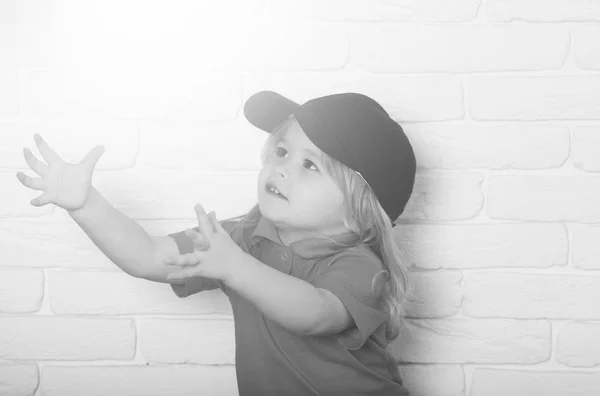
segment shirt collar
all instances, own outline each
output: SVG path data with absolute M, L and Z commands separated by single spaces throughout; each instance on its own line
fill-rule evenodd
M 351 232 L 341 234 L 332 236 L 325 238 L 310 238 L 292 242 L 289 246 L 294 253 L 306 259 L 311 259 L 329 256 L 342 250 L 350 246 L 355 246 L 358 242 L 358 236 Z M 252 247 L 256 245 L 263 239 L 268 239 L 281 246 L 285 246 L 278 234 L 278 231 L 274 224 L 262 215 L 257 225 L 250 238 Z

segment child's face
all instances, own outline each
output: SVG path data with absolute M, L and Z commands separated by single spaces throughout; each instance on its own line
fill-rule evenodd
M 288 242 L 309 237 L 340 234 L 349 231 L 344 225 L 345 206 L 343 194 L 332 178 L 325 173 L 321 158 L 321 152 L 304 133 L 296 120 L 288 129 L 268 157 L 259 175 L 258 186 L 258 200 L 261 213 L 279 228 L 281 237 Z

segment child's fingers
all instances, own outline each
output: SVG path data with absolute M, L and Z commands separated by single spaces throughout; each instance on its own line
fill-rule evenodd
M 80 163 L 83 164 L 86 169 L 90 171 L 93 170 L 100 158 L 103 154 L 105 150 L 104 146 L 100 145 L 95 147 L 87 153 L 83 159 Z
M 167 258 L 163 261 L 166 265 L 186 267 L 198 265 L 201 261 L 201 256 L 196 253 L 188 253 L 181 255 Z
M 185 235 L 191 239 L 194 244 L 195 248 L 199 250 L 207 250 L 210 246 L 208 241 L 206 237 L 202 234 L 193 229 L 186 229 L 184 232 Z
M 212 226 L 215 232 L 219 233 L 220 232 L 226 232 L 222 226 L 219 222 L 216 217 L 216 213 L 213 211 L 211 211 L 208 216 Z
M 24 157 L 27 163 L 32 170 L 38 175 L 44 177 L 47 172 L 48 168 L 45 164 L 38 160 L 33 154 L 29 148 L 24 148 L 23 151 Z
M 168 274 L 166 279 L 169 280 L 182 280 L 187 278 L 190 277 L 190 276 L 186 270 L 184 269 L 185 270 L 178 271 Z
M 214 232 L 211 225 L 207 215 L 204 209 L 200 204 L 196 204 L 194 208 L 197 215 L 198 223 L 200 232 L 210 241 L 210 235 Z
M 52 201 L 51 200 L 48 195 L 48 194 L 45 193 L 40 196 L 30 201 L 31 205 L 36 206 L 42 206 L 50 203 Z
M 18 172 L 17 175 L 18 180 L 25 186 L 29 188 L 42 191 L 46 191 L 46 184 L 44 180 L 40 178 L 32 178 L 26 175 L 21 172 Z M 31 200 L 30 204 L 34 206 L 42 206 L 47 204 L 52 201 L 49 195 L 46 192 L 38 197 Z
M 28 176 L 21 172 L 17 172 L 17 177 L 20 182 L 25 186 L 32 189 L 37 190 L 43 191 L 46 189 L 46 185 L 43 179 L 39 178 L 33 178 L 29 176 Z
M 35 134 L 34 139 L 40 153 L 46 162 L 50 165 L 58 162 L 62 162 L 62 160 L 47 144 L 42 138 L 39 134 Z

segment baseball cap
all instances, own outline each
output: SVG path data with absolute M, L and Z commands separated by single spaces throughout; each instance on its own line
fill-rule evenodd
M 373 191 L 379 202 L 393 223 L 403 211 L 413 191 L 416 169 L 416 161 L 413 149 L 401 126 L 393 120 L 378 102 L 363 94 L 351 92 L 328 95 L 312 99 L 301 105 L 273 91 L 261 91 L 252 95 L 244 104 L 244 115 L 250 123 L 260 129 L 270 133 L 280 124 L 293 114 L 309 139 L 322 151 L 360 174 Z

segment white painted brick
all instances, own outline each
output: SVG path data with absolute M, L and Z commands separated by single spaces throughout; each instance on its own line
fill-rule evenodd
M 568 239 L 565 227 L 558 224 L 486 224 L 484 225 L 405 225 L 396 228 L 398 242 L 407 254 L 408 261 L 414 267 L 426 269 L 455 268 L 459 269 L 484 268 L 507 268 L 511 267 L 524 268 L 542 268 L 554 266 L 566 266 L 568 258 Z
M 559 0 L 489 0 L 486 5 L 488 18 L 494 21 L 498 21 L 505 22 L 518 20 L 527 21 L 553 22 L 572 21 L 600 21 L 600 5 L 597 1 L 581 0 L 571 0 L 567 1 Z
M 437 220 L 465 220 L 476 216 L 483 207 L 483 195 L 481 189 L 483 178 L 480 173 L 431 173 L 417 175 L 413 192 L 404 212 L 400 219 Z
M 0 359 L 71 360 L 96 360 L 107 359 L 124 360 L 133 358 L 135 346 L 135 327 L 132 320 L 120 319 L 90 319 L 47 317 L 18 317 L 5 316 L 0 319 Z
M 34 190 L 24 187 L 16 177 L 16 171 L 12 170 L 6 170 L 0 169 L 0 186 L 2 186 L 2 194 L 0 194 L 0 218 L 11 217 L 36 217 L 50 215 L 55 208 L 51 205 L 47 205 L 43 207 L 35 207 L 30 204 L 31 200 L 41 195 L 40 191 Z
M 575 367 L 592 367 L 600 365 L 600 324 L 587 322 L 573 323 L 572 322 L 567 324 L 558 332 L 556 344 L 556 351 L 555 356 L 557 361 L 568 366 Z
M 572 37 L 573 37 L 574 57 L 576 64 L 579 68 L 586 69 L 591 69 L 600 70 L 600 40 L 597 38 L 600 37 L 600 27 L 596 26 L 584 26 L 582 27 L 578 27 L 573 30 Z M 598 10 L 599 19 L 600 21 L 600 6 L 598 6 L 599 12 Z
M 550 26 L 523 26 L 457 25 L 405 25 L 400 27 L 384 28 L 377 26 L 357 30 L 352 37 L 354 46 L 353 57 L 356 63 L 373 72 L 395 73 L 408 72 L 461 72 L 557 69 L 561 67 L 568 53 L 569 35 L 567 30 Z
M 117 269 L 115 265 L 103 255 L 99 249 L 93 244 L 87 236 L 65 212 L 58 216 L 52 216 L 42 220 L 16 219 L 10 219 L 3 221 L 0 231 L 0 250 L 2 254 L 0 266 L 25 265 L 29 267 L 63 267 Z M 56 211 L 64 212 L 61 208 Z
M 391 352 L 403 362 L 432 363 L 480 363 L 501 364 L 505 363 L 524 364 L 541 363 L 550 357 L 551 341 L 551 331 L 549 322 L 537 320 L 479 319 L 475 320 L 460 318 L 411 320 L 401 329 L 399 337 L 391 345 Z
M 150 366 L 99 366 L 69 367 L 47 366 L 42 371 L 41 389 L 44 396 L 104 396 L 108 395 L 131 396 L 195 396 L 199 395 L 214 396 L 238 396 L 238 391 L 234 366 L 224 366 L 148 365 Z
M 169 284 L 149 281 L 144 279 L 135 278 L 123 272 L 85 271 L 51 271 L 50 276 L 50 302 L 52 311 L 57 314 L 102 315 L 143 314 L 190 314 L 231 313 L 231 307 L 229 301 L 220 290 L 206 291 L 185 299 L 177 297 Z
M 486 198 L 487 212 L 491 218 L 543 221 L 563 221 L 594 222 L 600 220 L 600 206 L 596 204 L 600 199 L 600 177 L 592 176 L 548 176 L 521 175 L 517 176 L 492 176 L 489 180 Z
M 22 268 L 9 268 L 7 269 L 0 269 L 0 312 L 19 313 L 26 313 L 38 311 L 40 309 L 44 292 L 44 276 L 42 270 Z
M 600 76 L 512 77 L 490 77 L 479 76 L 468 78 L 467 83 L 468 108 L 472 118 L 478 120 L 524 120 L 528 121 L 545 120 L 600 119 Z
M 223 0 L 219 2 L 178 2 L 167 8 L 161 3 L 148 3 L 142 0 L 129 0 L 124 3 L 119 0 L 107 0 L 95 7 L 72 0 L 63 0 L 54 4 L 56 10 L 64 13 L 61 21 L 67 26 L 74 28 L 83 28 L 88 25 L 92 28 L 102 27 L 106 30 L 101 33 L 109 33 L 111 28 L 117 33 L 125 29 L 130 29 L 134 35 L 139 34 L 127 23 L 137 16 L 141 27 L 148 27 L 152 23 L 156 24 L 158 18 L 162 22 L 155 27 L 159 31 L 166 31 L 178 23 L 185 24 L 202 21 L 206 23 L 218 18 L 226 16 L 237 21 L 241 16 L 251 18 L 257 15 L 261 4 L 259 0 L 248 0 L 241 3 L 237 0 Z M 138 13 L 141 5 L 148 6 L 143 14 Z M 119 10 L 122 18 L 116 18 L 114 14 Z M 113 26 L 103 26 L 107 22 L 113 22 Z
M 210 169 L 231 171 L 240 170 L 259 170 L 261 166 L 260 159 L 260 154 L 265 141 L 268 136 L 265 132 L 253 127 L 245 118 L 242 122 L 193 124 L 185 122 L 160 122 L 144 123 L 142 127 L 139 158 L 137 162 L 140 166 L 148 166 L 192 170 L 206 170 Z
M 129 217 L 136 219 L 188 219 L 196 221 L 194 206 L 197 202 L 202 204 L 207 212 L 215 211 L 219 220 L 239 215 L 247 212 L 257 201 L 257 172 L 245 173 L 232 173 L 210 174 L 180 170 L 165 170 L 155 169 L 151 172 L 138 168 L 130 171 L 112 172 L 100 172 L 95 175 L 95 186 L 106 198 L 110 203 Z
M 249 0 L 242 2 L 235 0 L 224 0 L 217 2 L 178 2 L 169 7 L 164 7 L 163 2 L 149 3 L 142 0 L 128 0 L 124 3 L 120 0 L 106 0 L 100 5 L 92 7 L 88 4 L 82 3 L 75 0 L 63 0 L 54 2 L 55 10 L 63 13 L 61 21 L 67 26 L 74 28 L 84 28 L 88 25 L 90 29 L 100 27 L 106 29 L 101 33 L 107 33 L 111 31 L 120 32 L 124 29 L 131 30 L 133 35 L 142 34 L 132 29 L 130 23 L 133 18 L 138 17 L 139 27 L 149 27 L 153 22 L 156 26 L 156 30 L 161 32 L 168 31 L 179 23 L 183 25 L 202 22 L 206 23 L 216 19 L 226 17 L 237 21 L 241 17 L 251 18 L 255 17 L 260 9 L 261 4 L 260 0 Z M 146 6 L 145 12 L 141 14 L 138 9 L 142 6 Z M 103 26 L 107 22 L 113 22 L 114 26 Z M 121 11 L 120 18 L 116 18 L 115 13 Z M 155 23 L 160 19 L 160 24 Z
M 438 317 L 449 316 L 457 313 L 460 308 L 462 301 L 461 283 L 462 279 L 461 273 L 457 271 L 437 271 L 433 273 L 424 273 L 414 272 L 409 275 L 408 280 L 411 289 L 408 294 L 410 299 L 406 304 L 406 316 L 411 317 Z
M 463 285 L 464 298 L 463 303 L 463 311 L 466 315 L 478 317 L 544 318 L 565 319 L 600 319 L 600 313 L 597 302 L 600 297 L 600 276 L 587 275 L 569 275 L 563 274 L 557 275 L 510 273 L 479 273 L 469 272 L 464 274 Z
M 459 365 L 400 365 L 399 369 L 404 385 L 410 392 L 411 396 L 463 396 L 465 389 L 464 373 Z
M 383 19 L 381 6 L 378 1 L 366 0 L 330 0 L 326 2 L 315 0 L 263 0 L 264 12 L 269 18 L 278 20 L 283 19 L 307 19 L 333 21 L 353 20 L 358 21 L 380 21 Z
M 221 74 L 193 73 L 175 69 L 161 72 L 141 69 L 130 70 L 120 69 L 116 70 L 106 69 L 99 70 L 89 69 L 84 71 L 50 70 L 30 70 L 23 72 L 22 100 L 24 114 L 39 116 L 63 116 L 161 119 L 167 117 L 185 117 L 212 120 L 234 119 L 241 107 L 241 78 L 231 74 Z
M 381 104 L 390 115 L 402 125 L 405 122 L 455 120 L 464 118 L 463 92 L 461 82 L 456 76 L 384 76 L 375 77 L 339 76 L 333 77 L 327 74 L 282 74 L 251 74 L 247 76 L 244 84 L 245 88 L 245 98 L 260 90 L 272 90 L 278 92 L 299 103 L 303 103 L 313 98 L 334 93 L 349 92 L 358 92 L 370 96 Z
M 600 171 L 600 156 L 598 156 L 597 150 L 600 145 L 600 127 L 586 126 L 582 126 L 580 127 L 575 127 L 572 136 L 572 140 L 571 159 L 573 164 L 578 168 L 587 171 Z
M 449 4 L 445 1 L 439 0 L 401 1 L 345 0 L 330 0 L 326 2 L 315 0 L 307 0 L 303 1 L 295 0 L 265 0 L 266 12 L 269 18 L 304 19 L 312 19 L 332 21 L 352 20 L 359 21 L 379 21 L 386 19 L 404 21 L 465 21 L 473 19 L 477 14 L 480 0 L 460 0 Z
M 37 366 L 33 363 L 0 363 L 0 395 L 5 396 L 33 396 L 39 383 L 39 374 Z
M 8 115 L 21 113 L 21 110 L 18 75 L 16 69 L 0 67 L 0 115 Z
M 479 368 L 474 371 L 471 387 L 471 396 L 531 396 L 535 395 L 554 396 L 588 396 L 600 394 L 600 373 L 596 372 L 569 371 L 537 371 L 483 369 Z
M 60 26 L 58 56 L 60 64 L 71 66 L 96 67 L 103 65 L 110 67 L 133 66 L 161 71 L 185 69 L 187 74 L 194 72 L 202 74 L 216 70 L 233 70 L 237 71 L 264 70 L 334 70 L 342 68 L 348 59 L 350 47 L 349 39 L 341 28 L 321 24 L 255 20 L 251 18 L 231 19 L 228 11 L 210 21 L 189 20 L 189 15 L 179 21 L 171 21 L 174 25 L 163 28 L 148 20 L 140 19 L 139 12 L 131 18 L 136 20 L 136 29 L 126 26 L 111 26 L 109 31 L 105 26 L 93 27 L 102 18 L 94 15 L 91 26 Z M 115 19 L 126 20 L 122 14 L 118 18 L 110 17 L 106 19 L 115 24 Z M 73 30 L 79 35 L 72 35 Z M 121 13 L 119 8 L 115 13 Z
M 237 55 L 244 40 L 243 34 L 249 31 L 248 26 L 253 23 L 261 0 L 238 1 L 234 0 L 214 2 L 203 1 L 199 2 L 180 1 L 165 7 L 163 2 L 148 3 L 137 0 L 120 1 L 110 0 L 91 6 L 85 3 L 70 0 L 54 2 L 54 14 L 58 16 L 53 28 L 57 61 L 60 66 L 90 67 L 105 66 L 111 67 L 134 66 L 145 70 L 152 69 L 174 70 L 184 68 L 190 70 L 214 70 Z M 252 43 L 257 47 L 261 43 Z
M 0 53 L 0 64 L 15 66 L 41 67 L 53 65 L 55 47 L 51 27 L 51 19 L 53 2 L 39 1 L 4 0 L 0 14 Z
M 441 21 L 454 22 L 467 21 L 473 19 L 477 16 L 481 0 L 458 0 L 451 2 L 440 0 L 382 0 L 382 6 L 385 17 L 389 19 L 401 21 Z
M 571 262 L 573 267 L 584 269 L 590 269 L 595 270 L 600 269 L 600 244 L 598 243 L 600 240 L 600 225 L 569 224 L 571 244 Z
M 551 125 L 495 125 L 489 126 L 462 124 L 428 124 L 406 124 L 404 129 L 413 146 L 419 167 L 427 168 L 466 169 L 477 168 L 500 169 L 539 169 L 560 167 L 569 155 L 569 130 L 567 126 Z
M 42 121 L 36 120 L 0 121 L 0 127 L 6 140 L 0 144 L 0 167 L 24 170 L 27 175 L 38 177 L 28 166 L 23 155 L 22 148 L 29 147 L 39 160 L 45 161 L 39 153 L 33 138 L 33 134 L 39 133 L 59 156 L 68 162 L 77 163 L 96 145 L 105 145 L 105 151 L 95 169 L 100 170 L 125 168 L 133 166 L 138 149 L 138 124 L 132 121 L 103 119 L 97 120 L 90 120 L 59 118 L 49 118 Z
M 287 22 L 278 22 L 263 24 L 252 24 L 242 33 L 231 40 L 233 47 L 224 45 L 220 42 L 218 48 L 223 54 L 218 54 L 217 59 L 227 59 L 224 55 L 229 58 L 224 66 L 225 69 L 242 70 L 298 71 L 305 70 L 334 70 L 342 68 L 346 63 L 350 53 L 350 39 L 341 29 L 320 24 L 291 24 Z
M 209 23 L 210 30 L 194 21 L 194 26 L 182 26 L 178 29 L 188 29 L 184 36 L 179 32 L 166 32 L 166 36 L 150 43 L 149 38 L 157 34 L 149 29 L 147 35 L 138 38 L 139 43 L 129 44 L 116 44 L 131 62 L 143 66 L 157 61 L 166 69 L 176 69 L 184 67 L 190 73 L 194 72 L 206 73 L 211 70 L 248 72 L 249 71 L 274 71 L 335 70 L 344 67 L 349 56 L 350 44 L 347 34 L 338 27 L 312 23 L 292 23 L 285 21 L 257 22 L 247 18 L 233 22 L 227 17 L 222 16 Z M 126 46 L 145 46 L 141 51 L 136 51 L 134 55 L 128 54 Z M 103 61 L 94 54 L 88 50 L 88 56 L 97 63 Z M 161 53 L 161 58 L 156 60 L 156 53 Z M 200 49 L 190 51 L 190 47 Z M 113 53 L 109 59 L 114 59 Z
M 148 319 L 142 320 L 139 337 L 142 354 L 149 363 L 180 363 L 214 365 L 235 364 L 235 343 L 234 324 L 232 320 L 185 320 Z

